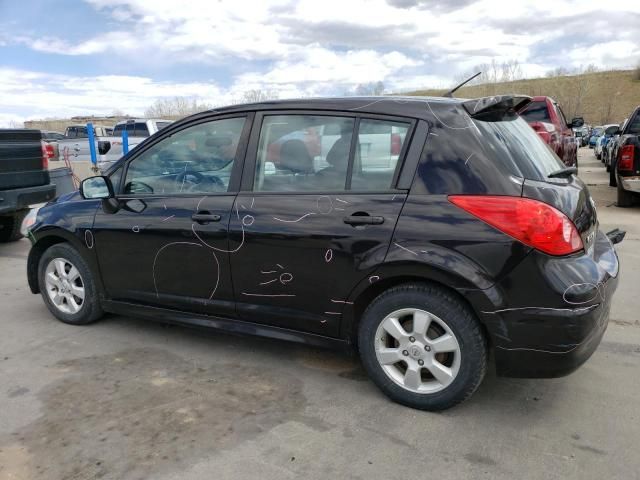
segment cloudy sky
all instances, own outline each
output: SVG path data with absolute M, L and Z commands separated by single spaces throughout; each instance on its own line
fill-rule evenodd
M 382 81 L 388 93 L 428 87 L 446 87 L 477 64 L 518 59 L 526 76 L 539 76 L 556 67 L 574 68 L 592 63 L 601 68 L 625 68 L 640 64 L 640 1 L 617 1 L 608 6 L 601 1 L 515 0 L 505 9 L 503 0 L 296 0 L 182 0 L 0 0 L 0 126 L 30 118 L 123 112 L 139 115 L 159 97 L 188 96 L 218 106 L 241 97 L 246 90 L 260 89 L 278 92 L 279 98 L 307 96 L 341 95 L 353 91 L 357 84 Z

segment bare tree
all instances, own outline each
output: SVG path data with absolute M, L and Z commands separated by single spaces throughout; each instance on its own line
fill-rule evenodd
M 150 117 L 172 117 L 170 118 L 181 117 L 213 108 L 208 104 L 199 102 L 197 98 L 183 97 L 174 97 L 172 98 L 165 98 L 159 99 L 151 106 L 145 110 L 145 116 Z
M 18 122 L 14 120 L 10 120 L 8 123 L 8 127 L 11 129 L 20 129 L 24 128 L 24 123 Z
M 241 97 L 242 101 L 238 103 L 253 103 L 266 101 L 270 100 L 274 100 L 279 98 L 278 92 L 273 90 L 252 89 L 244 92 Z
M 361 84 L 356 85 L 353 91 L 352 95 L 359 96 L 380 96 L 384 95 L 385 87 L 384 83 L 381 81 L 376 81 L 378 82 L 373 82 Z

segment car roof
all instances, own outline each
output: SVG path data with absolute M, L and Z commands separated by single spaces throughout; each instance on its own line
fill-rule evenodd
M 370 96 L 368 97 L 341 97 L 319 98 L 308 98 L 277 100 L 263 102 L 233 105 L 214 109 L 203 112 L 208 114 L 215 113 L 219 114 L 250 111 L 273 110 L 331 110 L 376 113 L 392 115 L 422 117 L 426 114 L 430 105 L 459 104 L 467 99 L 436 97 L 408 96 Z

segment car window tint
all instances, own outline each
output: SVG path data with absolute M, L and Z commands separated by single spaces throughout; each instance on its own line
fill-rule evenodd
M 146 123 L 135 123 L 134 135 L 138 137 L 148 137 L 149 135 L 149 131 L 147 126 Z
M 254 191 L 345 191 L 350 149 L 354 126 L 354 118 L 307 115 L 275 115 L 265 117 L 262 124 L 256 162 L 256 173 L 254 179 Z
M 354 157 L 351 190 L 385 190 L 390 189 L 399 158 L 409 130 L 410 124 L 383 120 L 376 120 L 362 119 L 359 124 L 358 135 L 358 145 Z
M 116 125 L 113 131 L 113 136 L 118 136 L 118 137 L 122 136 L 122 132 L 125 130 L 125 125 Z
M 227 191 L 240 137 L 244 126 L 245 116 L 208 122 L 192 126 L 174 133 L 148 149 L 131 161 L 128 168 L 123 193 L 154 194 L 197 193 L 210 193 Z
M 635 135 L 640 135 L 640 114 L 636 114 L 628 123 L 626 127 L 626 132 L 624 133 Z
M 527 122 L 551 122 L 546 102 L 532 102 L 520 114 Z
M 127 123 L 125 128 L 128 135 L 129 136 L 134 136 L 135 127 L 134 123 Z

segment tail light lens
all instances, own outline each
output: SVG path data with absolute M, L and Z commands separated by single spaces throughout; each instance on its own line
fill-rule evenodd
M 54 159 L 54 147 L 46 142 L 41 140 L 42 158 L 42 169 L 48 169 L 49 160 Z
M 550 255 L 558 256 L 571 254 L 583 249 L 583 242 L 573 222 L 564 214 L 555 208 L 547 204 L 536 200 L 518 197 L 498 196 L 453 195 L 448 197 L 452 203 L 504 233 L 527 245 Z
M 633 168 L 635 149 L 634 145 L 626 145 L 621 148 L 619 153 L 619 157 L 617 165 L 618 171 L 632 171 Z
M 393 155 L 400 155 L 402 144 L 402 139 L 400 135 L 398 134 L 391 134 L 390 154 Z

